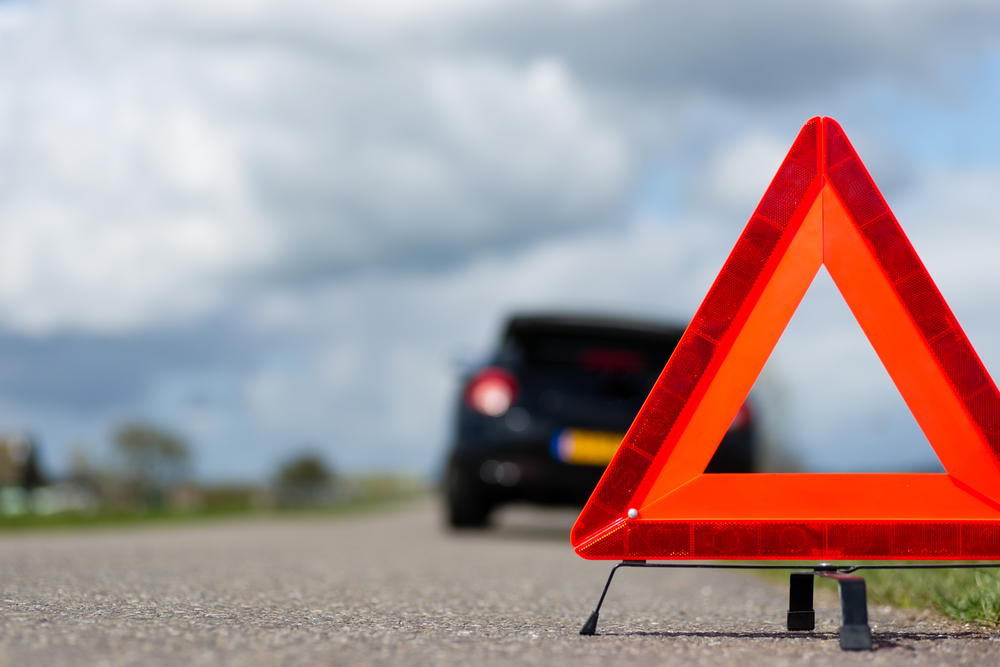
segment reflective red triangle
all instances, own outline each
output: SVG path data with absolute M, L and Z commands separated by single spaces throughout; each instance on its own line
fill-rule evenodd
M 1000 394 L 839 125 L 830 118 L 814 118 L 804 126 L 574 527 L 571 540 L 581 557 L 612 559 L 975 559 L 1000 557 Z M 825 265 L 947 472 L 939 474 L 706 474 L 702 473 L 821 265 Z

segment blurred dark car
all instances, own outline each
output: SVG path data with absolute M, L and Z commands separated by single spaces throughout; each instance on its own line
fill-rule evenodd
M 509 319 L 498 349 L 488 364 L 467 375 L 459 399 L 457 423 L 446 469 L 445 486 L 449 523 L 454 527 L 486 526 L 492 510 L 501 504 L 520 500 L 543 504 L 585 504 L 682 335 L 684 327 L 660 323 L 609 317 L 558 315 L 520 315 Z M 744 403 L 705 472 L 752 472 L 755 464 L 755 424 L 750 408 Z

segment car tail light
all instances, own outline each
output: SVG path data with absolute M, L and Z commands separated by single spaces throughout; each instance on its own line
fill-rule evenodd
M 464 395 L 465 401 L 470 408 L 482 414 L 496 417 L 505 414 L 516 399 L 519 389 L 517 380 L 513 374 L 501 368 L 490 366 L 479 371 L 466 387 Z
M 741 430 L 747 428 L 750 424 L 752 420 L 752 415 L 748 403 L 744 402 L 739 409 L 730 426 L 728 431 Z

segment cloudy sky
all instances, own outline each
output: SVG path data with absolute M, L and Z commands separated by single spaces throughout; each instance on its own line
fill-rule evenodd
M 336 3 L 313 0 L 86 0 L 2 0 L 0 4 L 0 430 L 27 429 L 39 435 L 47 468 L 62 471 L 74 446 L 105 457 L 110 430 L 123 420 L 147 420 L 184 434 L 197 448 L 196 471 L 207 480 L 262 480 L 290 453 L 317 448 L 344 471 L 401 470 L 431 474 L 441 461 L 459 369 L 486 354 L 511 310 L 559 308 L 687 320 L 695 311 L 798 130 L 813 114 L 840 120 L 989 369 L 1000 372 L 1000 130 L 1000 4 L 977 0 L 843 0 L 822 4 L 791 0 L 658 2 L 638 0 L 376 0 Z M 821 273 L 764 371 L 757 393 L 774 440 L 816 470 L 931 469 L 937 461 L 828 277 Z

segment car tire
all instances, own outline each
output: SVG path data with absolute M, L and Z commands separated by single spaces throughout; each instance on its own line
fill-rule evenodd
M 482 528 L 488 526 L 492 505 L 484 498 L 478 487 L 477 480 L 471 478 L 468 474 L 452 467 L 449 471 L 446 481 L 447 520 L 450 526 L 457 529 L 474 528 Z

